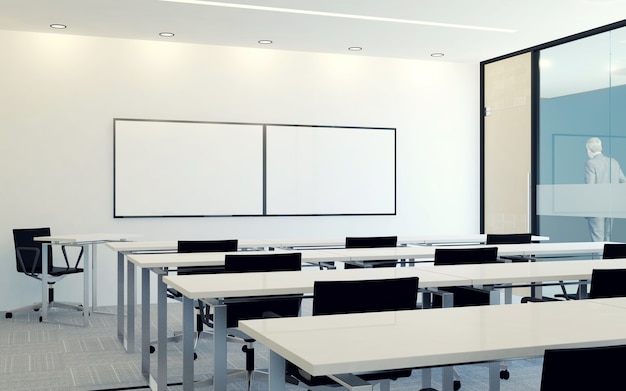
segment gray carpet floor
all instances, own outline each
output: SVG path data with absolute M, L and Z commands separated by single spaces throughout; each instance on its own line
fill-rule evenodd
M 146 390 L 147 383 L 141 373 L 141 359 L 138 345 L 137 353 L 127 354 L 117 338 L 115 308 L 107 307 L 99 309 L 106 313 L 92 313 L 87 327 L 82 326 L 81 313 L 65 310 L 54 310 L 48 323 L 38 323 L 39 314 L 33 311 L 16 313 L 8 320 L 0 313 L 0 390 L 60 390 Z M 501 381 L 501 391 L 526 391 L 539 389 L 542 359 L 537 358 L 514 360 L 506 363 L 511 379 Z M 484 391 L 488 389 L 488 372 L 486 367 L 478 365 L 456 366 L 459 373 L 463 391 Z M 180 382 L 182 378 L 182 343 L 168 343 L 168 377 L 169 389 L 174 391 L 181 390 Z M 208 377 L 212 356 L 212 337 L 208 334 L 201 338 L 198 347 L 198 358 L 195 363 L 195 373 L 198 380 Z M 412 377 L 392 382 L 392 390 L 419 390 L 421 386 L 420 371 L 415 369 Z M 168 310 L 168 335 L 182 328 L 180 304 L 172 303 Z M 229 343 L 229 368 L 241 368 L 244 364 L 244 356 L 238 343 Z M 256 367 L 266 367 L 268 352 L 263 346 L 256 344 Z M 246 383 L 243 376 L 229 379 L 228 390 L 246 390 Z M 264 376 L 258 374 L 251 385 L 253 390 L 268 390 Z M 433 387 L 440 389 L 440 370 L 433 369 Z M 152 335 L 156 335 L 156 324 L 152 324 Z M 303 390 L 303 388 L 289 386 L 288 390 Z M 210 386 L 196 388 L 212 390 Z

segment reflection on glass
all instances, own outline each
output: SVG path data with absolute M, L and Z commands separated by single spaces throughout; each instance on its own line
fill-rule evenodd
M 569 241 L 601 240 L 626 241 L 626 186 L 619 183 L 626 182 L 618 162 L 626 162 L 626 64 L 626 28 L 621 28 L 546 49 L 540 52 L 540 94 L 537 181 L 537 218 L 541 234 L 550 236 L 552 240 Z

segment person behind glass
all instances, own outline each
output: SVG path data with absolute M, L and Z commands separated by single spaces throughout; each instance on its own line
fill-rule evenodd
M 601 140 L 597 137 L 592 137 L 587 140 L 586 146 L 589 159 L 585 164 L 585 183 L 592 184 L 626 183 L 626 178 L 619 164 L 616 159 L 608 157 L 602 154 L 602 145 Z M 612 218 L 606 217 L 586 217 L 592 241 L 610 241 L 612 224 Z

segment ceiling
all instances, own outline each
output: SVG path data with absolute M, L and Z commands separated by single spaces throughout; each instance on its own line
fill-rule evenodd
M 147 40 L 152 40 L 284 50 L 387 57 L 453 62 L 476 63 L 618 21 L 626 17 L 626 0 L 342 0 L 224 0 L 218 1 L 184 0 L 0 0 L 0 29 Z M 49 26 L 54 23 L 66 24 L 65 30 L 53 30 Z M 159 32 L 173 32 L 175 36 L 168 38 L 159 37 Z M 257 41 L 266 39 L 274 42 L 269 45 L 260 45 Z M 362 51 L 348 51 L 348 47 L 361 47 Z M 443 57 L 432 58 L 431 53 L 444 53 Z

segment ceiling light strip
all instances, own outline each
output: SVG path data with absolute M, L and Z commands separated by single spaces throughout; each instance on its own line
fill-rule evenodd
M 491 27 L 477 26 L 445 23 L 422 21 L 406 19 L 390 18 L 370 16 L 317 11 L 272 7 L 251 5 L 198 0 L 160 0 L 162 1 L 203 5 L 219 7 L 245 9 L 276 12 L 322 16 L 373 21 L 419 25 L 438 27 L 477 30 L 510 33 L 516 32 L 518 30 Z

